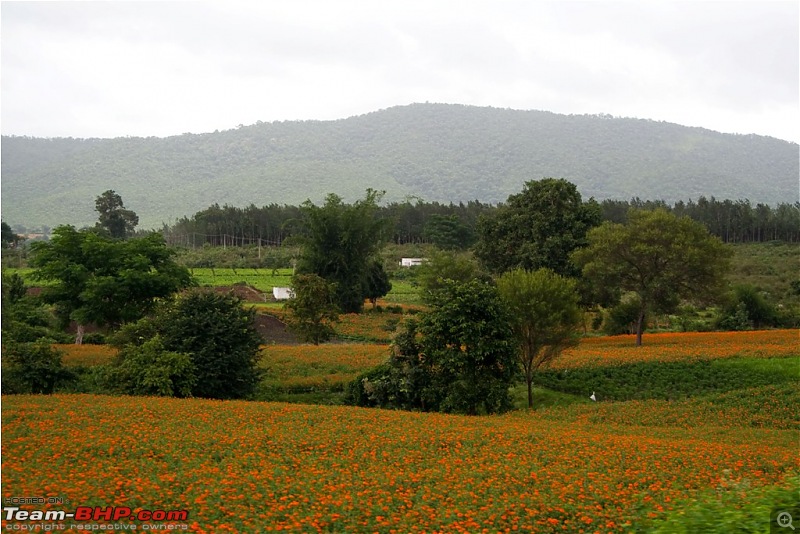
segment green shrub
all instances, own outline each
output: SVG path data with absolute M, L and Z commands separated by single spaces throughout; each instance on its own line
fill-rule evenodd
M 92 332 L 84 335 L 82 342 L 85 344 L 101 345 L 105 345 L 107 343 L 107 339 L 105 335 L 99 332 Z
M 763 293 L 753 286 L 748 284 L 739 284 L 734 287 L 726 305 L 723 310 L 717 327 L 723 330 L 740 330 L 757 329 L 777 325 L 777 313 L 775 307 L 769 303 Z
M 122 350 L 118 356 L 116 363 L 109 372 L 110 387 L 124 394 L 137 395 L 188 397 L 192 395 L 192 390 L 197 383 L 196 369 L 191 357 L 187 354 L 165 350 L 161 337 L 157 336 L 140 345 L 129 345 Z
M 59 393 L 67 393 L 106 394 L 115 389 L 111 379 L 113 364 L 95 365 L 86 366 L 82 365 L 70 366 L 69 369 L 70 376 L 68 381 L 61 382 L 56 386 Z
M 603 323 L 603 331 L 608 335 L 616 335 L 631 334 L 635 332 L 640 306 L 638 298 L 621 302 L 607 311 L 605 319 Z
M 261 371 L 257 367 L 262 340 L 255 327 L 253 310 L 244 308 L 240 299 L 230 294 L 225 295 L 200 289 L 196 289 L 178 296 L 175 300 L 164 303 L 153 316 L 122 328 L 113 338 L 114 345 L 125 349 L 130 345 L 141 347 L 158 335 L 164 352 L 188 355 L 193 365 L 196 379 L 191 388 L 191 395 L 195 397 L 224 399 L 245 398 L 252 394 L 261 377 Z M 180 358 L 172 356 L 156 364 L 164 368 L 149 379 L 149 387 L 166 387 L 155 376 L 164 377 L 167 369 L 180 368 L 187 372 Z
M 26 296 L 13 295 L 15 288 L 9 283 L 10 287 L 3 290 L 2 315 L 2 331 L 4 339 L 16 341 L 22 343 L 31 343 L 39 341 L 64 342 L 70 342 L 72 337 L 56 330 L 54 317 L 47 310 L 37 299 Z
M 730 311 L 720 318 L 717 325 L 720 330 L 733 331 L 739 331 L 752 330 L 753 326 L 749 318 L 745 303 L 739 302 L 734 309 Z
M 390 383 L 392 374 L 392 367 L 388 362 L 377 366 L 359 375 L 347 385 L 345 392 L 344 400 L 345 404 L 366 407 L 400 407 L 393 397 L 391 392 L 394 388 L 390 387 Z
M 5 341 L 2 348 L 2 388 L 4 394 L 51 394 L 59 381 L 66 380 L 70 377 L 70 373 L 62 365 L 62 353 L 46 343 L 24 343 Z
M 381 328 L 388 332 L 394 332 L 397 330 L 399 323 L 399 319 L 395 317 L 391 317 L 386 320 Z

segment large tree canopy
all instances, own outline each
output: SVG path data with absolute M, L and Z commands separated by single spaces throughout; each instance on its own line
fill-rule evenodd
M 717 238 L 711 235 L 703 225 L 685 217 L 679 218 L 662 209 L 651 211 L 631 210 L 626 224 L 606 223 L 588 232 L 589 246 L 573 253 L 573 261 L 582 268 L 584 276 L 595 284 L 619 288 L 624 291 L 634 292 L 639 298 L 636 345 L 641 345 L 646 313 L 650 310 L 671 311 L 683 300 L 706 302 L 718 296 L 723 288 L 725 276 L 729 270 L 732 251 Z
M 358 377 L 349 387 L 348 401 L 356 405 L 471 414 L 502 412 L 512 407 L 509 389 L 517 375 L 516 345 L 507 308 L 500 298 L 495 287 L 479 280 L 460 282 L 448 278 L 431 295 L 431 309 L 420 315 L 419 322 L 409 318 L 395 337 L 389 361 Z
M 133 235 L 136 226 L 138 225 L 139 219 L 135 212 L 125 208 L 121 196 L 112 190 L 108 190 L 96 198 L 96 211 L 100 214 L 96 227 L 103 230 L 107 231 L 112 238 L 125 238 Z
M 528 181 L 521 193 L 509 196 L 507 203 L 489 215 L 481 216 L 478 226 L 479 239 L 475 248 L 476 257 L 491 271 L 500 273 L 516 268 L 532 270 L 548 268 L 562 275 L 575 276 L 579 272 L 569 260 L 569 255 L 576 249 L 586 244 L 586 232 L 601 222 L 601 211 L 599 205 L 592 199 L 584 203 L 575 185 L 563 179 L 546 178 L 541 181 Z
M 34 275 L 37 279 L 54 281 L 53 285 L 45 288 L 42 294 L 45 301 L 55 305 L 56 313 L 63 322 L 74 320 L 79 326 L 76 342 L 81 342 L 82 327 L 89 323 L 114 326 L 126 322 L 137 320 L 152 309 L 156 300 L 170 295 L 191 284 L 191 276 L 185 268 L 176 264 L 172 258 L 174 252 L 167 248 L 161 235 L 154 233 L 141 238 L 119 241 L 108 238 L 91 231 L 77 231 L 73 226 L 60 226 L 54 230 L 50 241 L 32 243 L 31 266 L 36 268 Z
M 336 285 L 336 301 L 343 313 L 360 312 L 363 308 L 364 300 L 369 292 L 369 282 L 370 266 L 386 239 L 389 220 L 377 218 L 378 205 L 381 194 L 369 189 L 365 198 L 351 205 L 345 204 L 339 196 L 330 194 L 321 208 L 308 201 L 302 205 L 304 228 L 303 253 L 298 269 L 301 273 L 314 273 Z
M 430 380 L 425 399 L 427 408 L 441 411 L 474 414 L 484 411 L 490 413 L 504 411 L 510 407 L 509 389 L 516 376 L 516 346 L 508 312 L 495 287 L 479 280 L 464 282 L 446 280 L 441 288 L 434 292 L 431 299 L 431 310 L 422 315 L 419 326 L 422 366 Z
M 465 283 L 475 278 L 486 277 L 485 273 L 480 272 L 480 268 L 470 254 L 466 253 L 447 250 L 434 250 L 427 254 L 427 260 L 417 267 L 416 280 L 422 292 L 423 300 L 430 300 L 434 292 L 442 288 L 447 280 Z

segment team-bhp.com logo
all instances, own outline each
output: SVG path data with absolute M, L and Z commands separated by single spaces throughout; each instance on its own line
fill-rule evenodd
M 4 506 L 3 511 L 3 519 L 7 522 L 4 529 L 17 531 L 80 530 L 150 530 L 184 530 L 188 527 L 184 524 L 173 524 L 188 520 L 189 514 L 188 510 L 159 510 L 133 509 L 129 507 L 119 506 L 100 507 L 78 506 L 72 513 L 65 510 L 24 510 L 16 506 Z M 144 523 L 138 526 L 131 521 L 147 522 L 152 521 L 165 523 L 158 524 Z M 62 523 L 69 520 L 74 522 L 68 526 Z M 36 521 L 43 522 L 38 524 L 31 524 Z M 94 522 L 84 524 L 78 522 Z

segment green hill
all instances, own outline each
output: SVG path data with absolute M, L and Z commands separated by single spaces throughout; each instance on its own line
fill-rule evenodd
M 454 202 L 476 200 L 495 204 L 520 191 L 525 180 L 559 176 L 576 183 L 584 197 L 627 199 L 637 197 L 670 201 L 695 199 L 702 195 L 774 204 L 797 200 L 799 145 L 765 136 L 722 134 L 708 130 L 646 120 L 437 104 L 413 104 L 335 121 L 292 121 L 254 124 L 227 131 L 160 138 L 52 139 L 2 136 L 2 217 L 11 225 L 94 224 L 94 198 L 105 190 L 113 188 L 140 217 L 140 227 L 157 227 L 217 203 L 234 205 L 299 204 L 307 199 L 318 202 L 332 191 L 350 201 L 362 197 L 367 187 L 387 191 L 386 200 L 400 200 L 412 194 L 428 201 Z

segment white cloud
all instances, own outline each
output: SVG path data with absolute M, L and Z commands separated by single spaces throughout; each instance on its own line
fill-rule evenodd
M 556 2 L 509 0 L 460 2 L 408 0 L 399 2 L 301 0 L 289 2 L 84 2 L 3 3 L 0 18 L 2 25 L 2 130 L 5 135 L 68 136 L 167 135 L 229 128 L 262 120 L 333 119 L 419 101 L 447 102 L 571 113 L 599 113 L 655 119 L 737 133 L 757 133 L 800 142 L 800 110 L 798 106 L 798 2 Z

